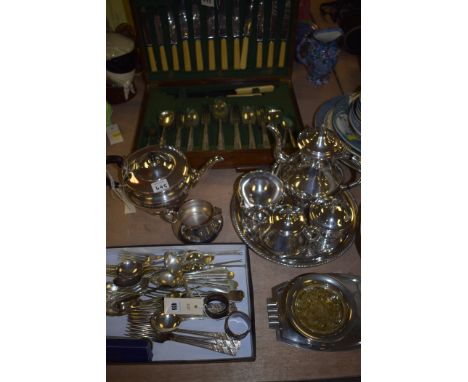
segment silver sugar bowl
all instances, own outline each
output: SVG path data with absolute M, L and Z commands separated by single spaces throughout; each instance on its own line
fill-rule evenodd
M 315 253 L 326 254 L 330 254 L 351 234 L 354 228 L 353 223 L 355 218 L 354 213 L 350 206 L 342 199 L 338 197 L 327 197 L 318 199 L 309 206 L 309 213 L 310 231 L 313 236 L 311 245 Z

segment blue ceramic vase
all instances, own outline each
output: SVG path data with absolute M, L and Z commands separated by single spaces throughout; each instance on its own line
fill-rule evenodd
M 342 28 L 326 28 L 328 29 L 310 30 L 304 35 L 298 44 L 296 50 L 296 54 L 297 60 L 305 66 L 308 74 L 308 78 L 314 85 L 321 85 L 327 83 L 330 75 L 335 67 L 340 50 L 338 44 L 338 40 L 343 34 Z

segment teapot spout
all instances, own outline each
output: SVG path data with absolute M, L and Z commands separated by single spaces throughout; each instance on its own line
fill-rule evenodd
M 218 163 L 224 161 L 224 158 L 221 156 L 214 156 L 214 157 L 208 160 L 199 170 L 194 172 L 193 180 L 192 182 L 192 186 L 193 186 L 198 183 L 200 179 L 205 173 L 208 170 Z
M 273 133 L 275 141 L 274 153 L 274 157 L 277 162 L 287 162 L 289 159 L 288 155 L 286 155 L 282 149 L 281 136 L 281 134 L 279 130 L 275 125 L 274 123 L 268 123 L 267 128 Z

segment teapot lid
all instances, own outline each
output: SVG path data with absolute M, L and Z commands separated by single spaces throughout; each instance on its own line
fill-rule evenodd
M 332 197 L 325 197 L 318 200 L 311 204 L 309 210 L 309 217 L 312 222 L 325 229 L 334 230 L 339 230 L 346 229 L 352 223 L 352 215 L 353 213 L 348 204 L 344 201 L 340 199 Z
M 301 208 L 286 204 L 284 205 L 280 205 L 275 208 L 270 216 L 270 225 L 274 230 L 292 232 L 297 232 L 303 229 L 306 222 L 305 217 Z
M 170 189 L 184 181 L 190 174 L 189 168 L 186 157 L 178 150 L 170 146 L 161 147 L 157 146 L 148 146 L 134 152 L 128 157 L 124 170 L 124 179 L 127 185 L 134 190 L 144 193 L 158 193 Z
M 298 145 L 301 151 L 319 158 L 330 158 L 335 154 L 343 150 L 343 146 L 334 132 L 325 128 L 325 125 L 323 125 L 317 129 L 309 128 L 299 133 L 298 138 Z

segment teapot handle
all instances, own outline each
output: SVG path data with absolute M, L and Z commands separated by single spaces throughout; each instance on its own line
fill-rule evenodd
M 348 153 L 342 153 L 337 156 L 337 160 L 344 159 L 349 161 L 353 164 L 352 165 L 343 161 L 340 162 L 359 173 L 359 178 L 354 181 L 347 184 L 344 184 L 340 185 L 340 189 L 343 190 L 348 190 L 360 184 L 361 182 L 361 169 L 360 171 L 361 163 L 360 159 L 358 156 Z
M 114 155 L 109 155 L 107 156 L 106 157 L 106 165 L 112 164 L 116 164 L 120 169 L 122 168 L 124 163 L 124 159 L 122 156 Z M 107 175 L 106 180 L 106 185 L 110 187 L 112 187 L 111 181 Z M 114 188 L 115 187 L 119 187 L 119 183 L 115 181 L 113 181 Z

